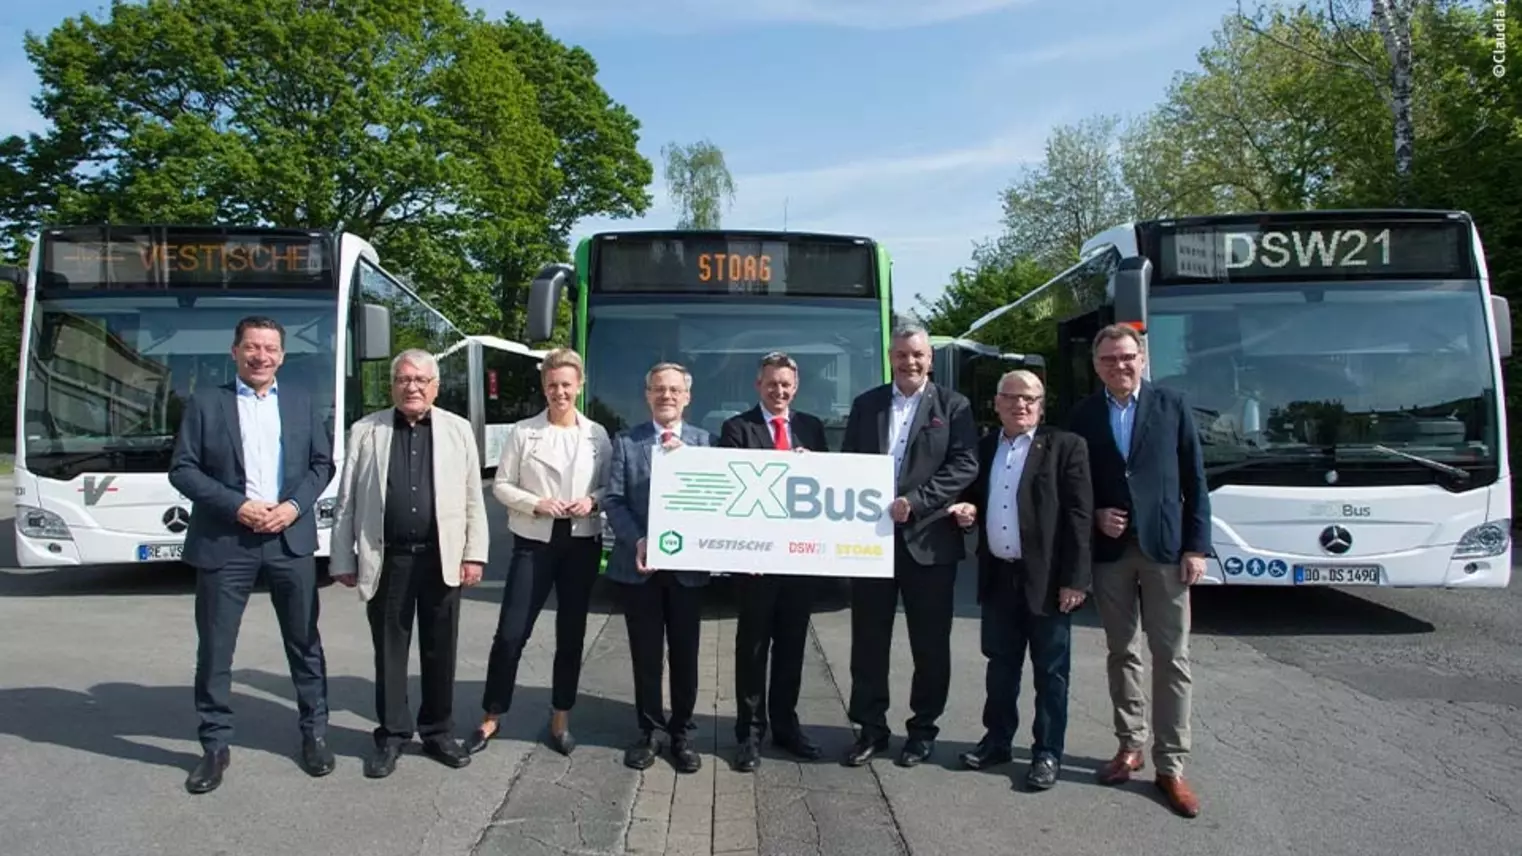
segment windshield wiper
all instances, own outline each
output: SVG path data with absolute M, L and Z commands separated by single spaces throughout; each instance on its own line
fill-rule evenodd
M 1236 461 L 1205 468 L 1206 477 L 1219 475 L 1246 468 L 1269 464 L 1290 465 L 1329 464 L 1333 463 L 1331 455 L 1325 452 L 1303 452 L 1290 454 L 1270 454 Z
M 1385 446 L 1377 444 L 1369 447 L 1374 451 L 1408 460 L 1453 477 L 1462 482 L 1470 481 L 1471 474 L 1466 470 L 1425 457 Z

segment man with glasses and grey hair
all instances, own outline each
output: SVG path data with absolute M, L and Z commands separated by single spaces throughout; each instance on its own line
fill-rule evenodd
M 625 765 L 641 771 L 652 766 L 661 750 L 654 732 L 664 731 L 669 735 L 672 761 L 679 773 L 697 773 L 702 761 L 691 740 L 698 692 L 702 589 L 709 581 L 709 573 L 659 570 L 650 566 L 647 540 L 653 455 L 684 446 L 711 446 L 711 436 L 706 430 L 684 422 L 684 414 L 691 401 L 692 375 L 680 364 L 665 361 L 652 367 L 645 377 L 645 395 L 651 419 L 623 430 L 613 438 L 608 481 L 603 506 L 615 538 L 605 575 L 620 590 L 632 661 L 636 719 L 640 736 L 625 752 Z M 670 662 L 670 716 L 665 715 L 662 688 L 663 667 Z
M 392 774 L 404 744 L 410 741 L 415 728 L 407 695 L 409 657 L 415 612 L 418 624 L 422 698 L 416 724 L 425 754 L 454 769 L 469 764 L 469 754 L 453 735 L 452 704 L 454 693 L 461 587 L 479 583 L 488 555 L 488 527 L 480 478 L 480 458 L 469 421 L 434 406 L 439 390 L 438 363 L 429 352 L 413 349 L 400 353 L 392 362 L 392 407 L 366 416 L 353 426 L 339 486 L 337 516 L 332 538 L 331 575 L 338 583 L 356 588 L 366 605 L 375 653 L 377 726 L 374 732 L 375 750 L 364 766 L 365 776 L 378 779 Z
M 796 710 L 801 684 L 802 666 L 816 580 L 809 577 L 758 574 L 737 576 L 736 588 L 739 611 L 735 640 L 736 732 L 738 743 L 734 764 L 739 771 L 754 771 L 760 763 L 759 744 L 770 728 L 774 745 L 805 761 L 819 758 L 821 750 L 802 730 Z M 823 421 L 812 415 L 790 409 L 798 388 L 798 364 L 787 354 L 773 351 L 760 361 L 756 383 L 759 405 L 722 423 L 718 447 L 803 451 L 829 451 Z M 771 683 L 768 695 L 767 672 L 769 651 Z

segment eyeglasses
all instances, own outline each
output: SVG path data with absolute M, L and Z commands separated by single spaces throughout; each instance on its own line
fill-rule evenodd
M 997 393 L 998 399 L 1008 402 L 1017 402 L 1029 405 L 1033 405 L 1042 402 L 1042 397 L 1038 395 L 1002 393 Z
M 426 387 L 437 378 L 431 377 L 399 376 L 394 379 L 394 385 L 401 387 Z
M 1139 357 L 1140 353 L 1130 353 L 1126 354 L 1099 356 L 1099 362 L 1107 366 L 1126 365 L 1134 363 Z

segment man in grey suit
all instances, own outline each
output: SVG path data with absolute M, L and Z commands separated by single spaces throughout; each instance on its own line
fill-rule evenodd
M 624 753 L 626 766 L 641 770 L 652 766 L 660 750 L 653 733 L 661 729 L 669 734 L 672 759 L 679 772 L 692 773 L 701 768 L 700 758 L 690 743 L 697 692 L 702 588 L 710 581 L 707 573 L 659 571 L 646 565 L 652 457 L 683 445 L 712 446 L 710 433 L 682 422 L 691 397 L 691 375 L 678 363 L 659 363 L 646 374 L 646 396 L 652 421 L 623 430 L 614 437 L 604 506 L 615 540 L 605 575 L 620 588 L 632 659 L 636 710 L 641 738 Z M 661 684 L 664 658 L 670 661 L 671 716 L 664 716 Z
M 310 399 L 296 388 L 279 386 L 275 376 L 283 361 L 284 328 L 270 318 L 248 317 L 237 324 L 232 351 L 238 375 L 233 383 L 197 392 L 185 408 L 174 450 L 168 481 L 194 504 L 185 540 L 184 561 L 198 569 L 194 612 L 199 642 L 195 675 L 195 704 L 201 720 L 199 735 L 204 755 L 185 783 L 191 793 L 206 793 L 218 787 L 228 763 L 233 728 L 230 701 L 232 660 L 244 610 L 257 577 L 265 576 L 278 620 L 296 693 L 302 742 L 301 763 L 311 776 L 331 773 L 335 760 L 324 739 L 328 715 L 325 659 L 318 630 L 319 603 L 315 564 L 317 536 L 313 507 L 334 473 L 329 435 Z

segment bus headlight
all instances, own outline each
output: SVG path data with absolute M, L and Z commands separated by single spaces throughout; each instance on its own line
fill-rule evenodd
M 317 500 L 315 504 L 316 524 L 319 529 L 333 528 L 336 518 L 336 498 L 325 498 Z
M 72 540 L 72 536 L 66 523 L 58 514 L 44 509 L 18 504 L 15 508 L 15 525 L 19 533 L 30 538 L 61 540 Z
M 1508 518 L 1486 523 L 1472 528 L 1463 535 L 1455 548 L 1453 559 L 1472 559 L 1498 556 L 1510 549 L 1510 534 L 1511 522 Z

